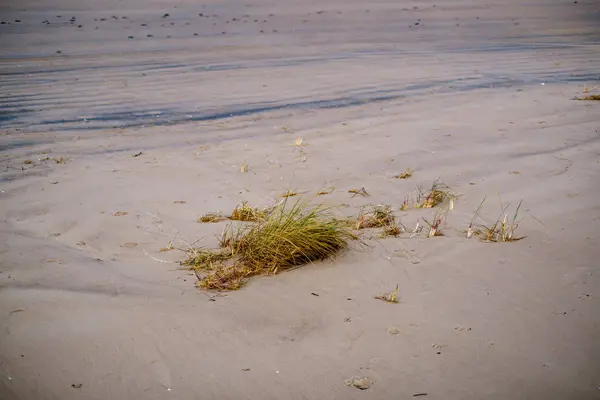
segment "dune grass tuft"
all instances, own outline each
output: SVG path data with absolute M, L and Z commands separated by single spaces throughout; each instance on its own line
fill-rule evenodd
M 441 226 L 448 213 L 448 210 L 441 211 L 437 211 L 435 215 L 432 224 L 424 218 L 423 219 L 430 229 L 429 230 L 427 237 L 430 238 L 438 236 L 444 236 L 441 230 Z
M 213 269 L 211 266 L 218 262 L 221 262 L 230 259 L 232 255 L 231 251 L 224 249 L 219 250 L 207 249 L 194 249 L 192 248 L 187 251 L 188 257 L 181 265 L 191 267 L 191 269 L 204 270 L 209 270 Z
M 355 229 L 361 229 L 382 227 L 394 224 L 395 220 L 391 206 L 387 205 L 377 205 L 364 208 L 360 211 L 356 224 Z
M 505 206 L 501 206 L 502 210 L 500 216 L 498 217 L 493 225 L 475 224 L 485 200 L 485 197 L 478 207 L 467 230 L 467 238 L 474 236 L 478 236 L 482 241 L 490 243 L 493 242 L 509 242 L 518 241 L 524 238 L 526 236 L 517 236 L 515 233 L 519 225 L 518 218 L 522 203 L 522 199 L 519 203 L 511 220 L 509 220 L 507 211 L 510 207 L 510 203 Z
M 407 170 L 400 174 L 394 176 L 394 178 L 399 179 L 408 179 L 412 177 L 414 171 L 410 168 L 407 169 Z
M 199 218 L 197 222 L 202 223 L 217 223 L 228 219 L 224 216 L 217 213 L 207 213 Z
M 395 289 L 395 291 L 389 293 L 385 293 L 381 295 L 374 296 L 375 299 L 378 299 L 386 302 L 393 303 L 398 303 L 397 296 L 398 291 L 399 289 L 399 285 L 397 285 Z
M 423 190 L 422 186 L 416 186 L 416 195 L 414 192 L 406 196 L 399 210 L 406 211 L 411 208 L 433 208 L 442 205 L 446 206 L 449 210 L 452 210 L 454 206 L 454 201 L 457 197 L 447 185 L 436 179 L 428 190 Z
M 262 220 L 266 218 L 268 214 L 267 210 L 262 210 L 248 206 L 247 202 L 243 202 L 239 205 L 232 211 L 230 218 L 231 220 L 242 221 L 256 222 Z
M 334 187 L 331 187 L 324 189 L 317 192 L 317 196 L 328 195 L 332 193 L 335 189 Z
M 329 209 L 322 205 L 310 206 L 303 202 L 299 201 L 290 206 L 285 202 L 276 207 L 268 219 L 256 225 L 241 230 L 234 240 L 234 249 L 241 262 L 252 270 L 270 273 L 274 273 L 313 261 L 328 258 L 347 245 L 348 241 L 354 237 L 348 228 L 343 224 L 327 215 Z
M 354 188 L 348 190 L 348 193 L 352 194 L 352 197 L 354 197 L 357 195 L 365 196 L 370 196 L 370 195 L 363 186 L 359 189 Z
M 294 197 L 298 195 L 298 192 L 294 190 L 289 189 L 284 193 L 280 196 L 283 198 L 285 198 Z
M 237 290 L 244 286 L 251 274 L 249 270 L 242 265 L 235 263 L 231 265 L 227 265 L 222 262 L 210 263 L 210 268 L 205 275 L 201 277 L 197 274 L 198 278 L 197 286 L 203 289 L 223 291 L 227 290 Z
M 396 237 L 405 232 L 405 229 L 401 224 L 397 223 L 391 223 L 391 224 L 384 226 L 381 233 L 379 235 L 380 238 L 392 237 Z
M 348 225 L 329 216 L 329 209 L 322 205 L 312 206 L 300 200 L 293 204 L 284 201 L 275 206 L 270 214 L 253 224 L 240 227 L 236 230 L 230 227 L 223 232 L 220 241 L 223 248 L 219 250 L 192 249 L 187 252 L 188 259 L 181 264 L 195 271 L 201 288 L 217 290 L 235 290 L 243 286 L 249 277 L 264 274 L 273 274 L 315 261 L 331 257 L 347 246 L 349 241 L 355 238 Z
M 587 95 L 580 98 L 578 97 L 573 98 L 576 100 L 589 101 L 600 101 L 600 95 Z
M 433 208 L 445 202 L 447 202 L 451 204 L 456 196 L 452 193 L 449 187 L 440 181 L 436 180 L 432 185 L 432 186 L 427 193 L 423 192 L 419 187 L 418 190 L 418 195 L 417 208 Z

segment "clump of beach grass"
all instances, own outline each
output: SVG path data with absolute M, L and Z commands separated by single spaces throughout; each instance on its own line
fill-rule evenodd
M 192 249 L 187 252 L 188 259 L 182 263 L 185 267 L 204 273 L 203 277 L 197 273 L 199 280 L 198 286 L 205 289 L 220 290 L 235 290 L 243 286 L 248 278 L 256 275 L 273 274 L 315 261 L 329 258 L 348 245 L 349 240 L 356 239 L 348 225 L 329 216 L 329 208 L 322 205 L 310 205 L 302 200 L 292 204 L 285 201 L 275 206 L 267 217 L 253 224 L 240 227 L 236 230 L 232 227 L 224 231 L 220 240 L 222 248 L 218 250 Z
M 521 200 L 515 210 L 515 212 L 510 220 L 507 212 L 510 207 L 510 203 L 505 206 L 501 206 L 502 210 L 499 217 L 498 217 L 493 225 L 477 224 L 475 223 L 486 199 L 485 197 L 478 207 L 467 230 L 467 238 L 478 236 L 482 241 L 490 243 L 495 242 L 509 242 L 518 241 L 524 238 L 526 236 L 517 236 L 515 233 L 519 225 L 518 218 L 522 202 Z
M 355 227 L 357 230 L 369 228 L 375 228 L 388 226 L 395 224 L 395 218 L 392 211 L 392 207 L 388 205 L 383 205 L 379 205 L 371 206 L 361 209 Z
M 285 202 L 276 207 L 268 219 L 241 231 L 234 240 L 234 250 L 240 261 L 251 269 L 270 273 L 274 273 L 310 262 L 330 257 L 340 250 L 346 247 L 349 240 L 355 237 L 346 226 L 328 215 L 329 208 L 322 205 L 311 206 L 304 202 L 299 201 L 294 204 L 289 205 Z
M 283 198 L 294 197 L 298 195 L 298 192 L 296 190 L 288 189 L 288 190 L 280 196 Z
M 574 100 L 589 101 L 600 101 L 600 95 L 586 95 L 582 97 L 575 97 Z
M 382 231 L 379 236 L 381 238 L 392 237 L 396 237 L 405 232 L 405 227 L 398 223 L 393 223 L 383 227 Z
M 199 218 L 197 222 L 202 223 L 217 223 L 228 219 L 224 216 L 218 213 L 207 213 Z
M 317 192 L 317 196 L 328 195 L 332 193 L 336 189 L 333 187 L 328 187 L 330 188 L 323 189 Z
M 357 195 L 365 196 L 370 196 L 370 195 L 363 186 L 360 189 L 354 188 L 348 190 L 348 193 L 352 194 L 352 197 L 354 197 Z
M 394 292 L 385 293 L 381 295 L 374 296 L 375 299 L 378 299 L 386 302 L 393 303 L 398 303 L 397 296 L 398 291 L 399 289 L 399 285 L 397 285 Z
M 212 270 L 211 266 L 218 262 L 222 262 L 231 258 L 232 256 L 231 250 L 223 249 L 216 250 L 210 249 L 197 249 L 191 248 L 187 250 L 188 257 L 182 264 L 183 266 L 187 266 L 193 269 L 206 270 Z
M 453 202 L 456 197 L 451 191 L 451 189 L 445 184 L 437 180 L 432 183 L 432 185 L 428 192 L 424 192 L 418 186 L 418 195 L 417 208 L 433 208 L 443 203 L 448 203 L 450 209 L 454 208 L 453 207 Z
M 453 193 L 450 187 L 436 179 L 428 190 L 423 190 L 422 186 L 416 186 L 416 195 L 414 192 L 406 196 L 399 210 L 406 211 L 412 208 L 433 208 L 442 205 L 446 206 L 449 210 L 452 210 L 454 206 L 454 200 L 456 199 L 457 195 Z
M 444 210 L 442 211 L 437 211 L 433 218 L 433 222 L 430 222 L 424 218 L 423 219 L 429 227 L 429 231 L 427 235 L 428 238 L 439 236 L 444 236 L 441 230 L 441 226 L 448 213 L 448 210 Z
M 394 176 L 394 178 L 399 179 L 408 179 L 412 177 L 414 171 L 410 168 L 409 168 L 402 173 Z
M 238 221 L 255 222 L 262 220 L 266 218 L 268 214 L 268 210 L 262 210 L 248 206 L 247 202 L 243 202 L 239 205 L 233 210 L 229 219 Z

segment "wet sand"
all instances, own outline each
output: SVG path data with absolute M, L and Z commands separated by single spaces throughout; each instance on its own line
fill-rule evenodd
M 0 110 L 2 165 L 0 188 L 0 397 L 8 399 L 190 399 L 388 399 L 392 398 L 459 399 L 600 399 L 600 306 L 599 235 L 600 103 L 571 100 L 600 83 L 600 6 L 593 1 L 479 2 L 472 1 L 366 2 L 354 1 L 295 2 L 177 1 L 53 2 L 28 0 L 0 10 Z M 242 201 L 266 207 L 290 187 L 309 194 L 328 186 L 336 189 L 321 200 L 336 206 L 340 217 L 354 215 L 367 203 L 393 204 L 400 221 L 410 228 L 434 215 L 432 210 L 398 210 L 416 184 L 428 185 L 438 177 L 461 194 L 443 227 L 444 237 L 371 239 L 331 260 L 274 276 L 255 278 L 242 290 L 218 297 L 194 288 L 196 277 L 177 268 L 182 253 L 158 251 L 174 238 L 214 247 L 224 224 L 197 224 L 196 219 L 205 212 L 229 211 Z M 463 234 L 483 197 L 488 196 L 481 218 L 492 223 L 500 212 L 499 201 L 523 204 L 519 231 L 527 237 L 515 243 L 487 244 Z M 365 375 L 375 383 L 365 392 L 345 385 L 345 379 Z M 398 285 L 400 304 L 387 304 L 372 297 Z M 366 187 L 371 197 L 348 196 L 348 188 Z M 392 178 L 409 167 L 416 171 L 410 181 Z M 250 165 L 247 174 L 239 171 L 243 161 Z

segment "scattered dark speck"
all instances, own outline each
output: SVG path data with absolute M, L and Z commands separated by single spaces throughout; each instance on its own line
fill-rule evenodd
M 148 25 L 144 23 L 142 24 L 140 25 L 142 26 L 146 26 Z
M 319 297 L 319 294 L 312 292 L 311 291 L 311 295 L 318 297 Z
M 62 52 L 59 50 L 56 51 L 57 54 L 61 54 Z
M 167 13 L 163 15 L 162 18 L 166 18 L 170 16 L 171 15 Z
M 128 36 L 128 39 L 134 39 L 134 36 Z
M 443 354 L 439 351 L 435 354 L 439 355 Z
M 0 23 L 1 24 L 8 24 L 4 21 L 3 21 L 1 22 Z
M 226 34 L 226 32 L 224 31 L 222 32 L 220 33 L 222 34 Z
M 23 22 L 20 20 L 16 20 L 13 22 L 18 23 Z
M 147 36 L 148 38 L 152 38 L 154 36 L 152 34 L 148 34 Z
M 76 27 L 81 28 L 83 27 L 83 25 L 79 25 Z
M 271 32 L 277 33 L 278 31 L 279 30 L 274 30 Z
M 82 387 L 82 384 L 80 383 L 78 384 L 72 384 L 71 387 L 74 388 L 78 389 Z
M 420 25 L 420 22 L 415 22 L 414 26 L 415 25 L 416 26 Z

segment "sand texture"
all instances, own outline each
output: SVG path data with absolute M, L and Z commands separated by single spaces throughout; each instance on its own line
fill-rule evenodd
M 494 400 L 517 399 L 600 399 L 600 102 L 572 100 L 585 92 L 600 94 L 600 16 L 597 0 L 482 1 L 468 0 L 429 1 L 289 0 L 225 1 L 112 0 L 25 0 L 0 3 L 0 73 L 0 399 L 393 399 Z M 196 275 L 178 267 L 185 255 L 179 251 L 160 252 L 172 240 L 213 248 L 226 222 L 202 225 L 195 220 L 207 212 L 228 213 L 243 201 L 258 207 L 269 206 L 290 188 L 309 196 L 330 187 L 333 193 L 319 197 L 341 218 L 355 216 L 366 204 L 389 204 L 408 230 L 433 218 L 436 209 L 399 209 L 407 195 L 439 178 L 459 195 L 441 228 L 444 236 L 428 238 L 423 234 L 379 239 L 377 230 L 362 231 L 364 245 L 354 245 L 334 258 L 273 276 L 255 277 L 242 290 L 220 294 L 196 289 Z M 518 232 L 526 238 L 510 243 L 487 243 L 464 236 L 476 208 L 487 195 L 479 220 L 493 224 L 504 205 L 521 203 Z M 373 298 L 399 285 L 397 305 Z M 371 196 L 349 195 L 352 188 L 364 188 Z M 415 171 L 410 179 L 393 178 L 409 168 Z

